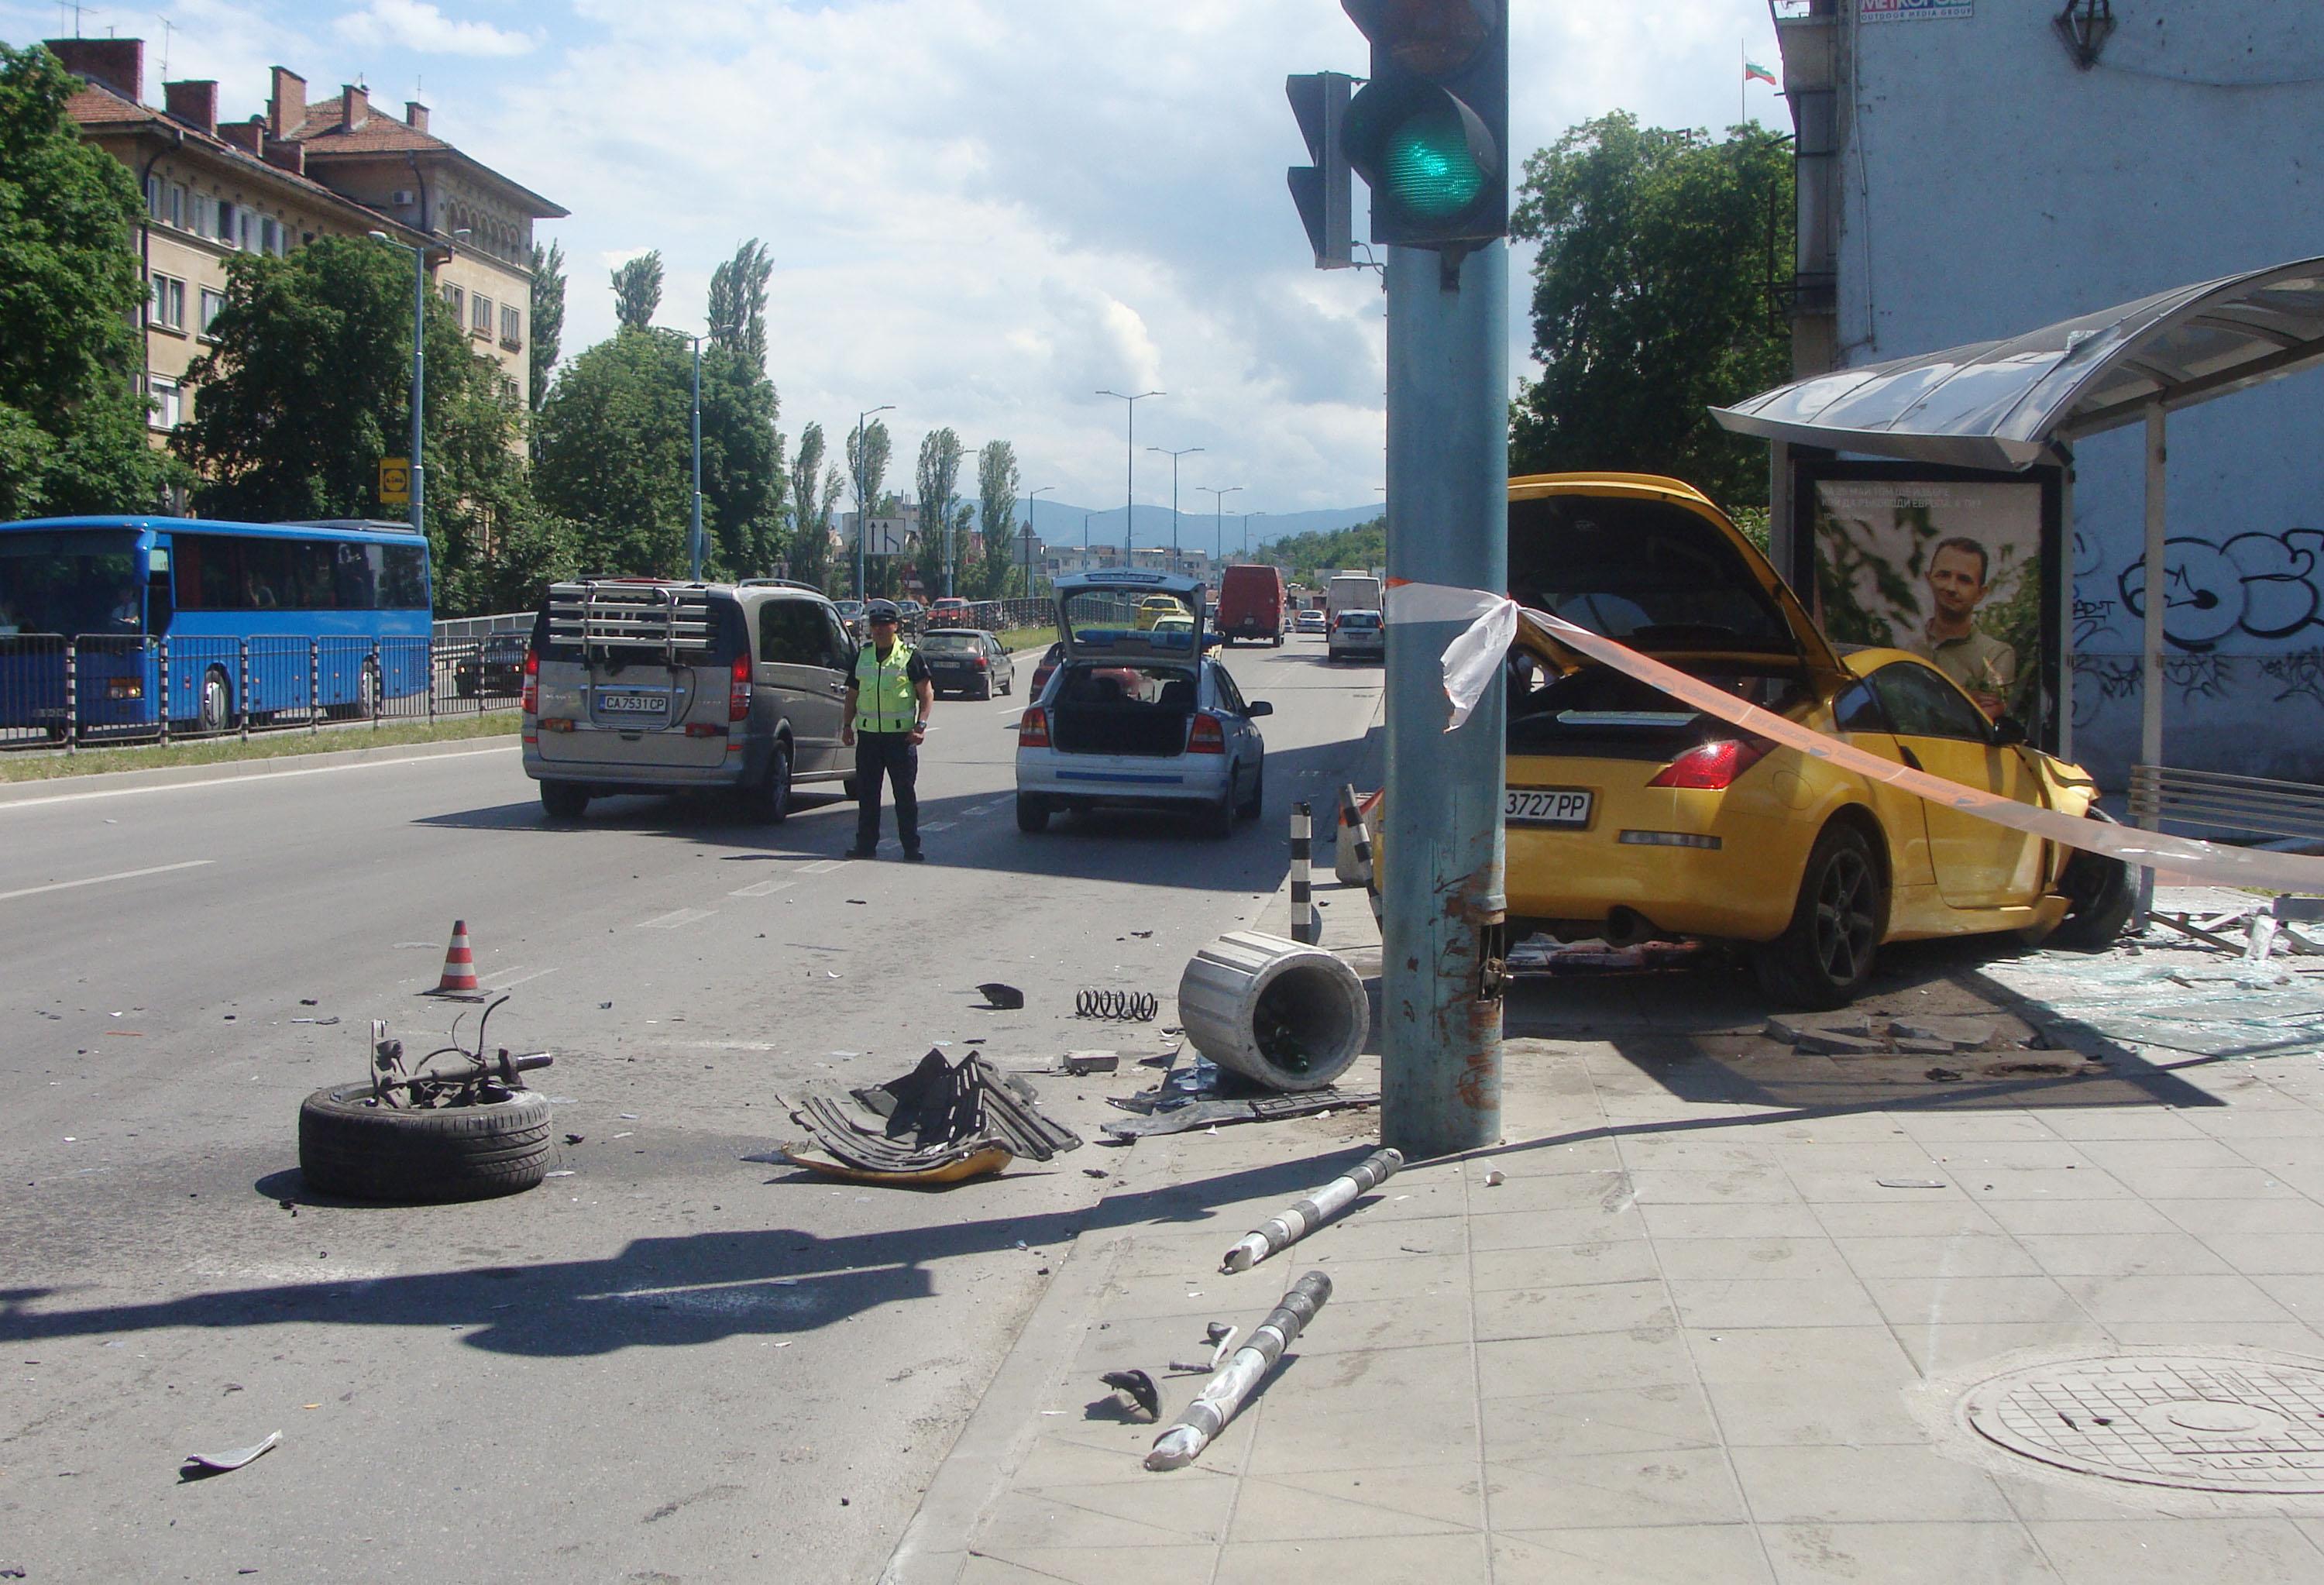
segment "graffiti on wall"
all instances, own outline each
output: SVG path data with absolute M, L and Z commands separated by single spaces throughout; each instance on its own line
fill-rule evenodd
M 2170 539 L 2165 545 L 2163 624 L 2166 642 L 2183 652 L 2207 653 L 2236 638 L 2279 641 L 2324 626 L 2324 530 L 2292 529 L 2239 534 L 2219 542 L 2191 537 Z M 2081 598 L 2079 590 L 2075 608 L 2076 643 L 2097 640 L 2116 631 L 2115 602 Z M 2132 622 L 2144 622 L 2146 578 L 2143 555 L 2124 569 L 2116 580 L 2120 615 Z M 2076 533 L 2077 573 L 2083 572 L 2084 536 Z
M 2303 696 L 2324 707 L 2324 650 L 2313 649 L 2266 659 L 2263 666 L 2264 676 L 2282 687 L 2282 691 L 2275 694 L 2272 702 L 2281 703 L 2297 696 Z

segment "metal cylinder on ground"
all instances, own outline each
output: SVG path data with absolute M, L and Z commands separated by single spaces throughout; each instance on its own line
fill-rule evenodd
M 1268 1220 L 1227 1252 L 1221 1265 L 1222 1273 L 1240 1273 L 1305 1238 L 1361 1195 L 1383 1184 L 1404 1164 L 1400 1153 L 1390 1147 L 1373 1151 L 1357 1166 Z
M 1231 932 L 1215 939 L 1188 962 L 1178 989 L 1178 1020 L 1196 1050 L 1220 1066 L 1283 1092 L 1328 1087 L 1360 1054 L 1370 1032 L 1370 1002 L 1362 981 L 1346 963 L 1317 947 L 1259 932 Z
M 1329 1276 L 1318 1269 L 1301 1277 L 1254 1332 L 1250 1341 L 1234 1353 L 1157 1442 L 1144 1461 L 1150 1470 L 1175 1470 L 1192 1462 L 1222 1431 L 1329 1298 L 1333 1286 Z
M 1312 820 L 1309 804 L 1295 803 L 1290 818 L 1290 903 L 1292 939 L 1299 943 L 1312 945 L 1318 938 L 1316 912 L 1313 905 L 1311 874 Z

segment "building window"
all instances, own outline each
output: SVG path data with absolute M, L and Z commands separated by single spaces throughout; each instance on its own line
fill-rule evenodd
M 471 294 L 471 327 L 474 333 L 479 336 L 490 336 L 493 326 L 493 300 L 480 294 Z
M 521 313 L 515 306 L 503 305 L 501 309 L 501 341 L 503 346 L 513 348 L 521 346 Z
M 184 329 L 186 284 L 183 281 L 156 272 L 152 277 L 151 323 L 180 332 Z
M 187 189 L 180 184 L 171 183 L 167 191 L 166 221 L 172 227 L 185 228 L 189 222 L 187 211 Z
M 149 414 L 149 427 L 160 430 L 172 430 L 178 427 L 182 416 L 182 399 L 180 382 L 175 379 L 161 376 L 151 376 L 148 380 L 149 393 L 153 400 L 153 409 Z
M 236 212 L 239 224 L 239 245 L 244 252 L 260 252 L 260 217 L 254 211 L 244 207 Z
M 225 305 L 226 298 L 223 292 L 204 287 L 199 292 L 199 333 L 205 338 L 212 337 L 214 323 Z
M 443 295 L 449 307 L 456 324 L 462 322 L 465 315 L 465 295 L 462 288 L 455 284 L 447 284 L 443 287 Z
M 261 252 L 281 257 L 286 252 L 283 228 L 277 220 L 270 217 L 262 217 L 260 224 L 261 231 Z
M 150 217 L 160 219 L 163 212 L 163 185 L 159 176 L 149 174 L 146 179 L 146 200 Z
M 214 238 L 217 229 L 217 201 L 204 195 L 196 194 L 191 200 L 195 229 L 198 235 L 205 238 Z

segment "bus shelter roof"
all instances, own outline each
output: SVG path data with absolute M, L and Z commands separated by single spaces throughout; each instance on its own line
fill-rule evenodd
M 2052 456 L 2052 445 L 2139 420 L 2158 405 L 2164 410 L 2190 406 L 2324 362 L 2324 258 L 2309 258 L 2181 288 L 2056 323 L 2023 335 L 1817 375 L 1766 392 L 1712 414 L 1729 430 L 1775 441 L 1937 464 L 2017 472 Z

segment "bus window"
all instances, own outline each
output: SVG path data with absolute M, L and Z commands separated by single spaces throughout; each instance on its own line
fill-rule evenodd
M 270 610 L 294 604 L 295 567 L 290 542 L 269 539 L 252 539 L 240 543 L 240 577 L 234 607 L 245 610 Z
M 429 606 L 425 548 L 417 545 L 409 547 L 397 545 L 384 547 L 384 566 L 381 586 L 380 605 L 387 609 L 424 609 Z
M 340 543 L 331 546 L 337 607 L 346 610 L 369 610 L 377 608 L 378 548 L 363 545 Z
M 126 631 L 113 613 L 123 606 L 124 590 L 133 595 L 141 587 L 134 533 L 33 533 L 0 536 L 0 631 L 72 636 Z
M 308 540 L 284 543 L 291 575 L 289 587 L 282 593 L 283 604 L 303 609 L 334 609 L 338 604 L 333 572 L 332 546 L 327 542 Z

